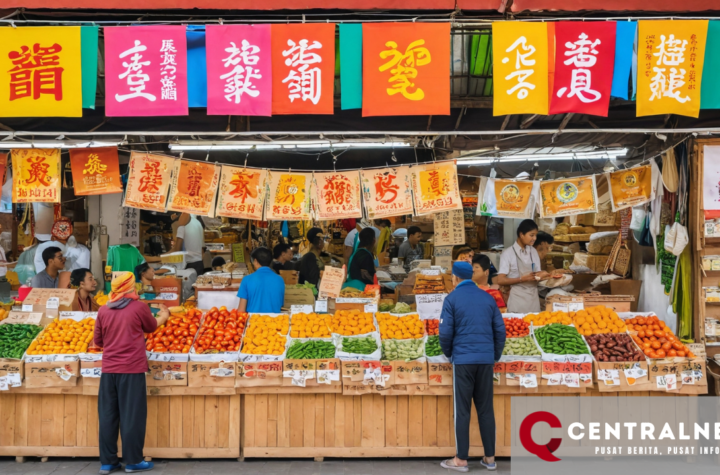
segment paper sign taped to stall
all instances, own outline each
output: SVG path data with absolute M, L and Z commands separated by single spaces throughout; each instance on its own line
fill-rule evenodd
M 19 312 L 11 311 L 8 317 L 1 321 L 0 320 L 0 325 L 7 324 L 32 324 L 36 325 L 40 324 L 43 314 L 38 312 Z
M 418 294 L 415 295 L 417 311 L 421 319 L 439 319 L 442 311 L 443 304 L 447 294 Z
M 71 306 L 77 290 L 73 289 L 57 289 L 37 288 L 33 288 L 23 301 L 23 305 L 33 305 L 46 306 L 49 298 L 56 297 L 59 299 L 60 309 Z
M 345 278 L 345 267 L 342 268 L 326 267 L 320 282 L 319 291 L 319 298 L 338 298 Z

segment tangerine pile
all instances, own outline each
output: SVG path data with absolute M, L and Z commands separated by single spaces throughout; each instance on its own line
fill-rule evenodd
M 332 317 L 328 314 L 321 314 L 313 313 L 308 314 L 302 313 L 296 313 L 292 317 L 290 332 L 291 338 L 330 338 L 330 328 Z
M 603 306 L 597 306 L 582 310 L 572 313 L 572 319 L 579 332 L 584 336 L 588 336 L 596 334 L 619 333 L 624 333 L 627 329 L 625 322 L 612 310 Z
M 376 330 L 373 320 L 373 314 L 362 312 L 355 309 L 353 310 L 341 310 L 336 312 L 332 318 L 331 323 L 332 332 L 346 336 L 360 335 L 372 332 Z
M 241 352 L 246 354 L 269 355 L 281 355 L 285 350 L 289 328 L 289 318 L 286 314 L 275 317 L 261 315 L 252 315 L 249 325 L 246 330 L 243 340 L 243 347 Z
M 627 320 L 627 329 L 638 333 L 631 338 L 643 349 L 646 355 L 650 358 L 657 359 L 668 357 L 683 357 L 694 358 L 695 356 L 673 333 L 665 323 L 656 316 L 651 316 L 647 317 L 636 317 Z
M 376 315 L 380 329 L 381 339 L 419 339 L 423 337 L 424 331 L 424 326 L 417 313 L 401 317 L 395 317 L 385 313 L 377 313 Z
M 56 318 L 35 341 L 32 342 L 27 351 L 28 355 L 71 354 L 77 354 L 87 352 L 89 346 L 93 339 L 95 320 L 91 318 L 86 318 L 81 321 L 77 321 L 70 319 L 65 319 L 61 320 Z
M 560 311 L 550 312 L 544 311 L 537 314 L 529 314 L 522 318 L 526 323 L 531 323 L 536 326 L 541 326 L 553 323 L 558 323 L 568 325 L 572 323 L 572 317 L 566 312 Z

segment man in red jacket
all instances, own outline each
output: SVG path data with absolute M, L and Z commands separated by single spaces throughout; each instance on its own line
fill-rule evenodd
M 148 370 L 144 334 L 153 332 L 160 325 L 165 324 L 169 316 L 169 310 L 162 304 L 156 321 L 147 304 L 140 302 L 135 289 L 134 273 L 126 272 L 112 280 L 108 304 L 99 309 L 94 332 L 94 343 L 103 349 L 102 368 L 98 403 L 99 425 L 99 447 L 101 464 L 100 475 L 107 475 L 122 468 L 118 458 L 118 435 L 121 431 L 125 471 L 129 473 L 151 470 L 154 465 L 150 462 L 144 461 L 143 454 L 146 427 L 147 403 L 145 374 Z

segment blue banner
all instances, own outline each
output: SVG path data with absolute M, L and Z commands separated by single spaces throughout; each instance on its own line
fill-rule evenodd
M 186 32 L 187 44 L 188 107 L 207 107 L 207 92 L 205 27 L 198 25 L 189 25 Z
M 611 96 L 624 99 L 628 99 L 629 83 L 633 58 L 633 47 L 635 39 L 637 26 L 637 22 L 626 22 L 618 21 L 616 24 L 616 39 L 614 71 Z
M 362 24 L 339 24 L 340 73 L 341 105 L 341 110 L 358 109 L 362 108 Z

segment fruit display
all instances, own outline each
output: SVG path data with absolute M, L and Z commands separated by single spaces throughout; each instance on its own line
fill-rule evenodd
M 608 334 L 602 334 L 587 336 L 586 340 L 592 354 L 598 362 L 623 362 L 644 361 L 643 355 L 633 342 L 632 338 L 626 333 L 610 333 Z
M 80 321 L 76 321 L 72 319 L 56 319 L 48 325 L 43 333 L 34 341 L 30 345 L 27 351 L 28 355 L 72 354 L 77 354 L 87 352 L 89 346 L 93 339 L 95 320 L 91 318 L 86 318 Z
M 417 274 L 413 292 L 415 294 L 427 294 L 442 293 L 446 291 L 442 275 L 427 275 Z
M 569 326 L 559 323 L 551 323 L 535 330 L 535 336 L 542 350 L 547 353 L 562 355 L 570 355 L 588 354 L 588 349 L 582 337 L 575 327 Z
M 218 309 L 214 307 L 205 314 L 198 336 L 193 345 L 195 353 L 202 354 L 207 354 L 229 352 L 234 352 L 239 350 L 242 336 L 248 316 L 248 313 L 241 313 L 234 309 L 229 312 L 225 306 Z M 192 308 L 189 312 L 193 312 Z
M 440 344 L 439 340 L 439 336 L 429 336 L 426 342 L 425 347 L 425 355 L 429 357 L 439 356 L 443 354 Z
M 373 320 L 373 313 L 366 313 L 356 310 L 340 310 L 335 313 L 331 321 L 331 326 L 332 332 L 342 335 L 349 336 L 366 334 L 376 330 Z
M 526 323 L 531 323 L 535 326 L 541 326 L 555 323 L 560 324 L 568 325 L 572 323 L 572 317 L 566 312 L 560 311 L 550 312 L 544 311 L 537 314 L 529 314 L 522 318 Z
M 4 308 L 0 307 L 0 322 L 9 316 L 9 311 Z
M 418 314 L 413 314 L 402 317 L 397 317 L 384 313 L 377 313 L 376 316 L 380 330 L 381 339 L 418 339 L 423 337 L 424 333 L 424 328 Z
M 572 318 L 574 325 L 578 328 L 578 332 L 585 336 L 597 334 L 622 333 L 627 330 L 626 324 L 614 311 L 603 306 L 596 306 L 573 313 Z
M 184 314 L 171 314 L 166 324 L 160 326 L 146 338 L 146 350 L 157 353 L 189 353 L 195 337 L 199 329 L 202 312 L 198 310 L 191 310 Z
M 101 290 L 96 293 L 96 294 L 94 298 L 97 304 L 100 306 L 106 305 L 109 299 L 108 295 L 104 293 L 105 292 Z
M 328 314 L 306 313 L 298 313 L 293 315 L 291 320 L 290 335 L 293 338 L 330 338 L 331 335 L 330 328 L 332 317 Z
M 412 307 L 406 303 L 402 302 L 398 302 L 397 304 L 387 303 L 380 304 L 379 311 L 391 313 L 396 314 L 405 314 L 413 312 Z
M 503 350 L 502 355 L 527 356 L 540 356 L 541 354 L 534 341 L 529 335 L 524 337 L 516 338 L 507 338 Z
M 439 320 L 437 319 L 427 319 L 429 320 L 425 320 L 425 327 L 426 333 L 430 336 L 439 335 Z
M 19 324 L 7 324 L 0 326 L 0 358 L 9 358 L 18 359 L 22 358 L 26 350 L 31 347 L 35 338 L 43 328 L 39 325 Z M 36 343 L 33 348 L 38 348 Z
M 506 338 L 513 338 L 524 337 L 530 334 L 529 333 L 530 323 L 520 318 L 505 318 L 504 321 L 506 332 Z
M 659 359 L 667 357 L 681 357 L 694 358 L 695 356 L 673 333 L 665 323 L 656 316 L 650 316 L 648 317 L 637 317 L 626 320 L 628 330 L 638 333 L 631 338 L 640 346 L 647 357 L 654 359 Z
M 408 361 L 414 360 L 423 356 L 424 348 L 422 340 L 384 340 L 382 343 L 382 359 L 386 360 L 399 361 L 399 360 Z
M 348 353 L 368 355 L 374 353 L 378 348 L 377 341 L 371 335 L 366 337 L 351 338 L 347 337 L 342 339 L 341 351 Z
M 283 315 L 275 317 L 263 315 L 252 315 L 245 333 L 241 352 L 245 354 L 266 355 L 282 355 L 285 350 L 289 328 L 289 315 Z
M 335 354 L 335 348 L 331 341 L 310 340 L 305 342 L 296 341 L 289 347 L 286 358 L 289 359 L 313 359 L 334 358 Z

